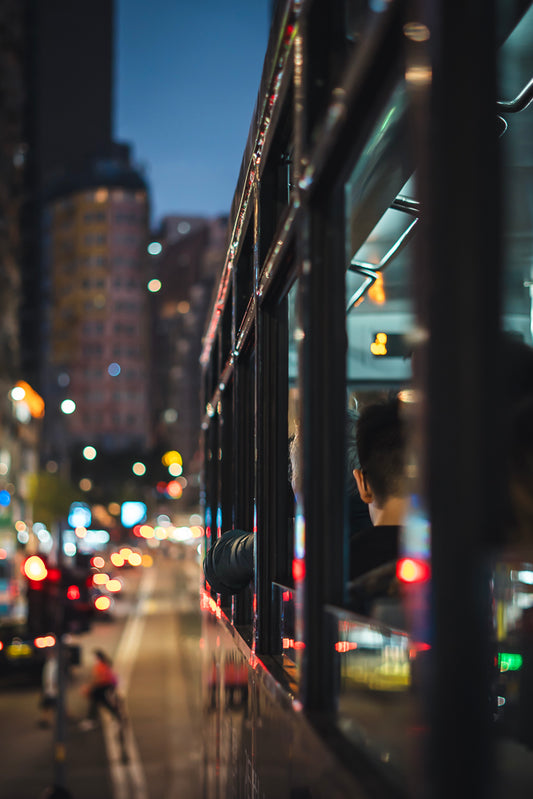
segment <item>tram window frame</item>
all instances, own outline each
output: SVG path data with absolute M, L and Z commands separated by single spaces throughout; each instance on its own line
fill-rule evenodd
M 258 311 L 257 353 L 260 366 L 256 373 L 257 387 L 256 428 L 258 457 L 257 466 L 257 528 L 259 532 L 256 539 L 256 583 L 258 614 L 256 637 L 257 652 L 277 656 L 281 655 L 281 642 L 280 625 L 273 596 L 273 584 L 288 582 L 291 545 L 289 541 L 288 506 L 289 449 L 288 438 L 288 304 L 286 295 L 281 297 L 271 296 L 261 306 Z M 263 400 L 264 396 L 270 397 L 268 403 Z
M 234 492 L 234 527 L 245 531 L 253 530 L 255 511 L 255 483 L 254 460 L 255 434 L 254 424 L 255 410 L 254 396 L 255 388 L 255 330 L 251 339 L 237 360 L 233 371 L 233 420 L 239 419 L 239 424 L 234 424 L 233 433 L 233 450 L 235 457 Z M 253 607 L 254 587 L 249 587 L 233 597 L 232 604 L 231 620 L 248 645 L 252 646 L 253 632 Z
M 310 208 L 311 219 L 315 219 L 311 246 L 314 257 L 319 253 L 322 259 L 329 258 L 332 264 L 330 275 L 336 271 L 342 275 L 343 300 L 344 304 L 346 275 L 349 262 L 344 247 L 348 235 L 346 215 L 346 201 L 345 189 L 362 155 L 363 150 L 377 122 L 389 104 L 402 78 L 402 72 L 397 62 L 391 62 L 388 78 L 382 82 L 380 95 L 374 98 L 374 106 L 371 112 L 367 111 L 364 128 L 336 175 L 323 176 L 321 190 L 317 195 L 317 200 L 312 202 Z M 331 508 L 338 502 L 343 506 L 342 516 L 336 512 L 337 523 L 335 527 L 343 530 L 342 542 L 335 540 L 332 547 L 318 547 L 316 561 L 324 571 L 323 600 L 319 603 L 322 607 L 326 604 L 350 611 L 347 591 L 349 562 L 349 540 L 347 499 L 332 485 L 328 492 Z M 335 473 L 340 484 L 344 489 L 346 472 L 345 429 L 344 425 L 337 439 L 341 443 L 343 468 L 342 476 L 335 462 L 324 462 L 322 469 L 329 477 Z M 306 442 L 304 432 L 304 471 L 307 467 L 311 473 L 320 471 L 320 462 L 313 464 L 315 449 L 312 443 Z M 345 362 L 331 382 L 332 390 L 344 395 L 348 387 Z M 337 308 L 343 319 L 343 330 L 329 336 L 340 341 L 346 334 L 345 304 L 340 312 L 340 295 L 336 298 Z M 307 331 L 304 344 L 312 353 L 313 345 L 309 331 L 313 313 L 303 325 Z M 375 383 L 376 391 L 381 392 L 387 388 L 401 387 L 399 383 L 388 381 Z M 311 288 L 310 292 L 315 295 L 318 309 L 326 292 Z M 314 499 L 310 497 L 304 500 L 305 516 L 308 517 L 308 503 Z M 314 519 L 310 531 L 307 525 L 309 537 L 313 537 Z M 331 316 L 331 324 L 335 325 L 335 312 Z M 313 603 L 316 599 L 316 593 L 309 597 Z M 316 232 L 322 226 L 322 234 Z M 311 478 L 305 476 L 305 484 Z M 325 244 L 329 239 L 331 248 Z M 308 565 L 305 573 L 309 573 Z

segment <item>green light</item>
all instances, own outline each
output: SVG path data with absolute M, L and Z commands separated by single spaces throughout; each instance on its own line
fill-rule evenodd
M 519 670 L 522 666 L 523 662 L 523 658 L 520 654 L 516 654 L 500 652 L 498 656 L 499 669 L 501 672 L 510 671 L 515 671 Z

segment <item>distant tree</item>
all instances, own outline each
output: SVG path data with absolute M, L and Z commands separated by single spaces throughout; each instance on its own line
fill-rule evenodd
M 29 482 L 29 498 L 33 506 L 33 519 L 42 523 L 50 528 L 58 521 L 67 517 L 70 506 L 72 502 L 84 500 L 82 494 L 70 481 L 59 475 L 42 471 L 31 476 Z

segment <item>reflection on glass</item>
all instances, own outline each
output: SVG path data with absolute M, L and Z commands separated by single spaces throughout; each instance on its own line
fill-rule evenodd
M 298 374 L 298 346 L 302 340 L 303 332 L 298 323 L 297 305 L 298 281 L 289 291 L 288 300 L 289 354 L 289 367 L 288 427 L 289 439 L 289 479 L 292 491 L 292 498 L 294 514 L 291 521 L 293 528 L 289 531 L 292 542 L 292 572 L 293 586 L 289 588 L 282 588 L 279 601 L 281 620 L 282 654 L 283 664 L 295 677 L 301 666 L 302 646 L 297 643 L 304 641 L 304 631 L 302 595 L 303 587 L 305 548 L 305 522 L 301 491 L 301 471 L 300 424 L 301 402 Z
M 338 722 L 345 735 L 367 751 L 368 756 L 395 777 L 408 772 L 408 750 L 414 726 L 412 695 L 417 689 L 417 662 L 428 650 L 428 644 L 415 644 L 404 631 L 369 622 L 348 613 L 335 610 L 330 612 L 331 633 L 338 664 L 339 684 Z
M 507 398 L 517 402 L 507 410 L 505 423 L 509 425 L 505 443 L 508 448 L 510 507 L 504 519 L 504 544 L 497 553 L 493 574 L 493 618 L 495 631 L 492 704 L 498 765 L 502 775 L 499 796 L 525 797 L 531 795 L 533 787 L 533 486 L 531 467 L 533 440 L 530 421 L 533 417 L 533 382 L 528 376 L 533 368 L 533 356 L 528 350 L 533 342 L 533 105 L 522 102 L 517 108 L 506 102 L 501 102 L 498 109 L 503 121 L 500 140 L 503 154 L 504 278 L 501 326 L 507 333 L 509 350 L 522 348 L 523 367 L 511 370 L 506 386 Z M 499 63 L 499 94 L 502 101 L 518 97 L 530 83 L 533 73 L 533 8 L 530 8 L 501 48 Z
M 404 82 L 400 82 L 380 115 L 364 149 L 345 186 L 346 319 L 347 343 L 347 409 L 356 429 L 364 407 L 403 392 L 401 399 L 412 398 L 411 384 L 414 319 L 411 284 L 412 240 L 416 234 L 419 215 L 413 164 L 408 154 L 406 120 L 407 103 Z M 338 663 L 339 685 L 338 723 L 345 736 L 366 749 L 369 756 L 391 773 L 406 775 L 412 731 L 416 725 L 414 700 L 420 656 L 430 649 L 427 641 L 416 643 L 408 636 L 409 623 L 419 599 L 421 583 L 409 588 L 397 578 L 396 563 L 401 525 L 382 521 L 383 527 L 357 527 L 359 517 L 353 512 L 357 498 L 361 502 L 366 488 L 360 488 L 355 500 L 348 481 L 347 536 L 349 540 L 351 574 L 346 588 L 347 606 L 358 612 L 331 610 L 331 638 Z M 378 536 L 391 552 L 396 540 L 396 554 L 379 563 Z M 358 571 L 357 564 L 372 562 L 371 552 L 376 563 Z M 350 440 L 346 441 L 348 466 L 351 467 Z M 400 415 L 409 417 L 414 409 L 403 407 Z
M 273 597 L 273 606 L 279 614 L 281 643 L 281 664 L 286 672 L 292 685 L 295 692 L 300 673 L 299 662 L 299 656 L 305 645 L 296 633 L 295 604 L 295 591 L 289 587 L 274 583 L 272 587 Z

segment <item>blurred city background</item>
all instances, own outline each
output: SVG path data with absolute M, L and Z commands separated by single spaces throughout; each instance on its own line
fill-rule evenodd
M 198 540 L 201 536 L 200 349 L 212 291 L 223 265 L 229 212 L 259 86 L 271 12 L 268 0 L 232 4 L 129 0 L 5 0 L 0 5 L 0 677 L 7 680 L 0 702 L 4 752 L 8 754 L 1 795 L 28 797 L 30 773 L 32 795 L 52 781 L 50 752 L 44 740 L 35 737 L 40 678 L 47 650 L 68 633 L 70 665 L 88 670 L 90 646 L 103 644 L 119 656 L 128 619 L 147 615 L 144 603 L 152 596 L 150 642 L 136 642 L 147 660 L 140 664 L 127 648 L 130 666 L 144 669 L 140 710 L 148 742 L 166 734 L 160 718 L 141 703 L 153 701 L 147 682 L 170 656 L 160 647 L 173 646 L 171 675 L 176 662 L 176 626 L 180 600 L 193 651 L 198 655 Z M 92 782 L 81 766 L 76 795 L 108 795 L 97 743 L 92 742 Z M 155 575 L 139 600 L 136 567 L 153 565 Z M 154 676 L 170 705 L 187 690 Z M 12 694 L 12 676 L 28 672 L 32 679 L 25 692 Z M 78 687 L 69 702 L 74 715 L 84 713 Z M 87 738 L 70 742 L 74 758 L 87 750 Z M 191 714 L 183 716 L 185 740 L 190 733 Z
M 1 186 L 0 455 L 0 546 L 10 558 L 19 549 L 53 546 L 54 526 L 67 521 L 67 509 L 74 500 L 87 504 L 92 510 L 92 527 L 108 530 L 112 541 L 131 531 L 119 514 L 123 501 L 144 501 L 150 516 L 166 514 L 181 527 L 198 510 L 201 457 L 199 446 L 201 338 L 215 280 L 222 267 L 228 213 L 255 100 L 268 32 L 269 11 L 265 0 L 245 14 L 246 3 L 236 2 L 233 9 L 208 2 L 200 12 L 192 2 L 150 4 L 107 0 L 84 3 L 7 0 L 0 9 L 1 53 Z M 228 30 L 243 44 L 238 55 L 228 52 Z M 33 523 L 43 525 L 36 543 Z

